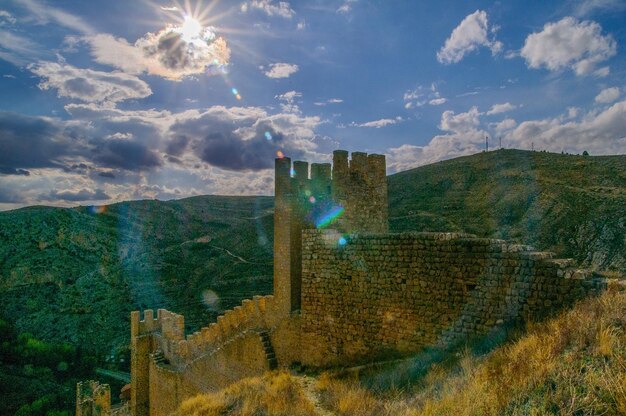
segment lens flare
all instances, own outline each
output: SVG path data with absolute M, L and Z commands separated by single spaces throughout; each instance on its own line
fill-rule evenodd
M 208 289 L 202 292 L 202 300 L 205 305 L 210 309 L 215 310 L 219 307 L 220 302 L 220 298 L 218 294 L 211 290 Z
M 316 198 L 314 196 L 310 196 L 309 198 L 309 202 L 313 204 L 316 202 Z
M 324 228 L 328 226 L 342 215 L 345 211 L 343 207 L 339 206 L 335 206 L 327 212 L 322 215 L 316 222 L 315 225 L 317 229 Z
M 107 210 L 107 206 L 105 205 L 96 206 L 98 205 L 91 205 L 93 206 L 89 206 L 88 209 L 91 214 L 97 215 L 105 213 Z
M 284 153 L 283 152 L 279 150 L 279 151 L 276 152 L 277 157 L 281 159 L 285 157 Z
M 265 138 L 269 141 L 273 140 L 272 139 L 272 136 L 270 132 L 268 131 L 267 130 L 264 134 Z
M 339 246 L 343 246 L 347 244 L 347 239 L 343 236 L 339 238 L 338 243 Z
M 295 177 L 296 173 L 295 169 L 291 168 L 290 171 L 290 175 L 291 177 Z

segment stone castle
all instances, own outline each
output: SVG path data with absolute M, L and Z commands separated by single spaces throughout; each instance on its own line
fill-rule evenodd
M 131 313 L 131 379 L 130 400 L 120 409 L 111 411 L 108 386 L 92 382 L 78 384 L 77 415 L 120 415 L 147 416 L 167 415 L 176 410 L 183 400 L 201 393 L 215 391 L 245 377 L 256 376 L 275 368 L 300 364 L 318 368 L 415 353 L 426 346 L 449 346 L 473 336 L 486 335 L 509 323 L 541 318 L 601 288 L 587 271 L 575 269 L 570 261 L 553 259 L 551 253 L 533 251 L 531 247 L 457 233 L 412 233 L 390 234 L 388 230 L 386 165 L 384 156 L 354 152 L 350 161 L 346 151 L 334 151 L 332 164 L 310 164 L 297 161 L 292 164 L 287 157 L 275 160 L 274 267 L 274 296 L 257 296 L 226 312 L 213 323 L 192 334 L 185 335 L 183 316 L 164 310 Z

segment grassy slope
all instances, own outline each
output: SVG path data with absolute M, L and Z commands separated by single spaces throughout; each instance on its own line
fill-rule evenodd
M 391 231 L 403 231 L 409 229 L 429 231 L 463 231 L 475 234 L 515 240 L 557 253 L 561 256 L 575 258 L 597 269 L 626 271 L 626 156 L 587 157 L 515 150 L 500 150 L 441 162 L 389 176 L 390 225 Z
M 395 365 L 360 379 L 338 377 L 330 373 L 321 374 L 312 393 L 300 375 L 283 373 L 271 373 L 259 378 L 245 379 L 216 394 L 201 395 L 184 402 L 179 409 L 179 415 L 205 416 L 226 414 L 233 415 L 292 414 L 287 409 L 301 409 L 301 414 L 354 416 L 501 415 L 589 415 L 593 414 L 616 415 L 626 413 L 626 292 L 611 291 L 598 298 L 585 300 L 552 320 L 531 326 L 528 332 L 517 340 L 506 343 L 486 355 L 475 355 L 469 350 L 430 366 L 423 371 L 413 371 L 421 359 Z

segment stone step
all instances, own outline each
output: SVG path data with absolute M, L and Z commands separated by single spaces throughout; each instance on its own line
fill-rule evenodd
M 266 331 L 260 331 L 259 334 L 261 340 L 268 365 L 271 371 L 278 368 L 278 363 L 274 349 L 271 342 L 271 338 Z

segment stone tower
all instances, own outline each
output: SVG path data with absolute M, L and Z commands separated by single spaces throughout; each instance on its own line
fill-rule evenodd
M 301 301 L 302 253 L 302 230 L 312 228 L 327 228 L 334 229 L 341 233 L 369 232 L 374 233 L 384 233 L 388 232 L 387 199 L 387 186 L 385 156 L 381 155 L 354 152 L 348 161 L 348 151 L 336 150 L 333 155 L 332 179 L 330 164 L 311 164 L 310 175 L 308 162 L 297 161 L 292 164 L 290 158 L 284 157 L 275 160 L 275 203 L 274 226 L 274 295 L 281 314 L 285 316 L 300 308 Z

